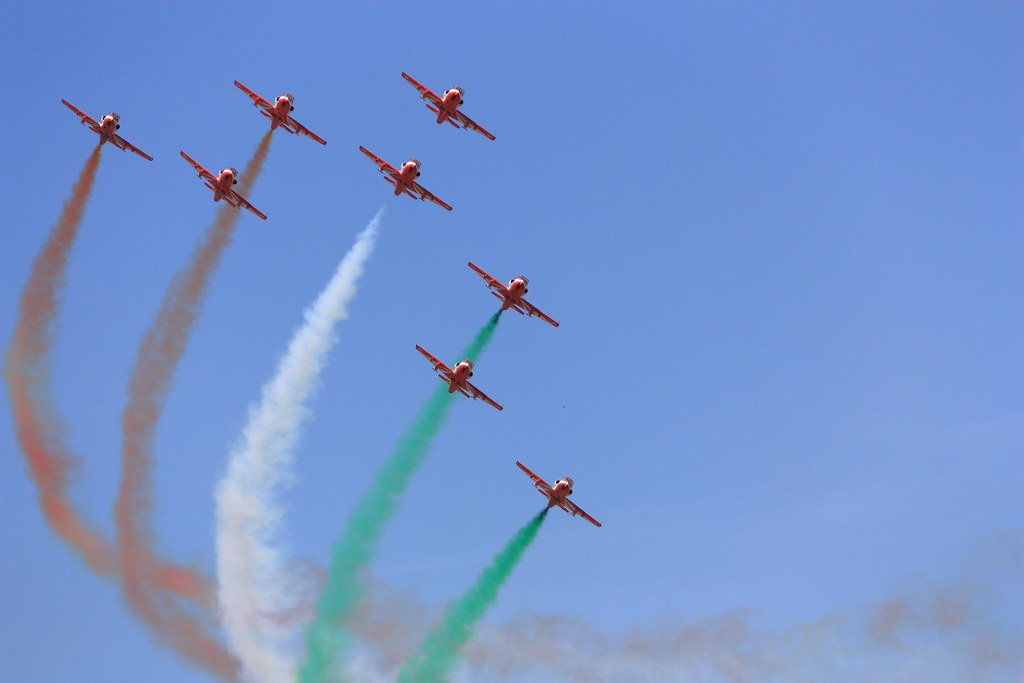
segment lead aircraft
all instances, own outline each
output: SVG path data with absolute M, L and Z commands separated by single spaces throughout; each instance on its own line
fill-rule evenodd
M 120 127 L 118 114 L 112 111 L 102 118 L 99 122 L 65 100 L 60 100 L 81 118 L 81 123 L 89 127 L 100 136 L 101 145 L 107 142 L 124 151 L 131 151 L 152 162 L 153 157 L 144 152 L 130 143 L 115 132 Z
M 553 487 L 535 474 L 520 462 L 516 461 L 517 465 L 529 476 L 540 493 L 548 498 L 548 509 L 556 505 L 573 516 L 581 516 L 599 528 L 603 525 L 580 508 L 567 497 L 573 493 L 573 479 L 566 477 L 559 479 Z
M 421 99 L 428 100 L 425 106 L 437 115 L 436 122 L 440 124 L 446 121 L 455 127 L 475 131 L 494 141 L 496 137 L 457 109 L 464 103 L 464 91 L 462 87 L 456 86 L 444 91 L 443 95 L 439 96 L 424 86 L 403 71 L 402 77 L 410 83 L 421 95 Z
M 204 181 L 204 185 L 213 190 L 215 203 L 222 199 L 235 208 L 245 208 L 266 221 L 267 216 L 257 209 L 231 187 L 237 183 L 238 170 L 233 167 L 228 167 L 222 170 L 219 175 L 215 176 L 184 152 L 180 151 L 180 155 L 198 171 L 198 177 Z
M 294 109 L 294 96 L 287 92 L 277 97 L 274 102 L 270 102 L 236 80 L 234 84 L 252 99 L 254 105 L 261 108 L 260 112 L 271 120 L 271 131 L 280 127 L 293 134 L 303 134 L 326 146 L 326 141 L 292 118 L 290 114 Z
M 428 359 L 433 365 L 440 378 L 449 384 L 448 393 L 453 393 L 457 390 L 465 396 L 475 399 L 480 399 L 499 410 L 503 410 L 502 406 L 497 403 L 469 382 L 468 378 L 473 376 L 474 361 L 466 359 L 456 364 L 455 369 L 449 367 L 417 344 L 416 349 Z

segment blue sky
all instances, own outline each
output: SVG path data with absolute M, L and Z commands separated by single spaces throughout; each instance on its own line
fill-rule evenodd
M 563 324 L 557 330 L 536 320 L 505 316 L 473 379 L 506 410 L 462 400 L 409 491 L 372 568 L 376 577 L 432 610 L 459 593 L 542 502 L 513 463 L 519 458 L 543 477 L 574 476 L 577 500 L 604 528 L 553 514 L 484 622 L 493 630 L 531 613 L 572 618 L 611 638 L 657 623 L 668 630 L 739 611 L 773 634 L 835 616 L 843 623 L 912 586 L 969 586 L 978 599 L 977 627 L 1020 642 L 1024 381 L 1021 259 L 1024 255 L 1022 9 L 1014 3 L 450 3 L 441 9 L 412 3 L 271 4 L 231 7 L 188 2 L 158 7 L 118 3 L 9 6 L 0 33 L 8 114 L 0 257 L 0 336 L 9 340 L 28 268 L 96 138 L 59 102 L 62 97 L 96 117 L 118 110 L 124 137 L 156 158 L 152 163 L 107 147 L 71 262 L 54 369 L 55 399 L 83 465 L 73 494 L 88 518 L 109 529 L 119 469 L 118 419 L 135 350 L 172 275 L 215 213 L 210 196 L 177 153 L 182 149 L 212 170 L 244 164 L 267 127 L 233 79 L 271 98 L 286 90 L 296 95 L 295 117 L 329 144 L 278 133 L 250 199 L 270 220 L 244 216 L 213 284 L 159 428 L 155 520 L 162 552 L 212 569 L 212 491 L 247 412 L 301 317 L 361 228 L 386 204 L 381 237 L 327 370 L 301 447 L 287 533 L 295 555 L 322 564 L 351 507 L 436 381 L 414 344 L 451 360 L 496 307 L 467 260 L 500 278 L 529 275 L 532 301 Z M 1 567 L 3 663 L 14 680 L 207 681 L 163 648 L 123 604 L 117 587 L 92 575 L 43 524 L 3 394 L 0 438 L 7 560 Z M 498 137 L 496 141 L 435 124 L 401 71 L 437 91 L 463 85 L 466 112 Z M 422 183 L 455 211 L 391 195 L 359 144 L 397 164 L 413 156 L 423 161 Z M 928 631 L 904 652 L 866 648 L 867 673 L 910 672 L 949 636 Z M 1022 670 L 1020 650 L 993 672 L 1006 680 Z

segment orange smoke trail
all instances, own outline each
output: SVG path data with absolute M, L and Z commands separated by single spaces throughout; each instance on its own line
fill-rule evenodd
M 119 569 L 117 551 L 112 544 L 80 517 L 69 500 L 66 488 L 79 459 L 68 448 L 63 438 L 63 425 L 52 405 L 50 394 L 50 360 L 55 322 L 60 305 L 59 297 L 64 285 L 67 264 L 87 202 L 91 193 L 99 163 L 101 146 L 97 145 L 87 160 L 57 221 L 32 265 L 30 276 L 22 293 L 18 320 L 6 355 L 5 378 L 11 400 L 17 438 L 28 463 L 30 473 L 37 485 L 40 506 L 51 529 L 99 575 L 114 575 Z M 189 569 L 167 565 L 158 567 L 158 586 L 200 600 L 205 600 L 209 591 L 207 583 Z
M 149 519 L 152 494 L 153 448 L 156 424 L 163 410 L 174 373 L 183 355 L 195 321 L 199 314 L 211 278 L 232 238 L 240 211 L 225 203 L 184 267 L 173 278 L 157 315 L 142 341 L 128 386 L 129 397 L 121 415 L 122 441 L 122 477 L 115 509 L 115 520 L 122 561 L 122 583 L 128 603 L 163 637 L 179 652 L 217 676 L 232 679 L 238 678 L 238 663 L 198 622 L 174 603 L 167 594 L 155 591 L 153 545 L 154 536 Z M 269 149 L 270 131 L 261 140 L 240 181 L 240 191 L 245 194 L 258 176 Z

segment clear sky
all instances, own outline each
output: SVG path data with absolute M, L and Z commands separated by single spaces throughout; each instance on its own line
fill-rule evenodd
M 601 530 L 554 510 L 481 626 L 476 661 L 458 673 L 467 680 L 496 675 L 485 644 L 500 641 L 509 656 L 543 659 L 551 622 L 602 648 L 564 657 L 567 674 L 610 680 L 627 666 L 639 679 L 748 677 L 953 680 L 981 671 L 988 680 L 1020 680 L 1024 535 L 1024 274 L 1024 8 L 1013 2 L 521 3 L 92 3 L 9 3 L 0 30 L 6 112 L 0 243 L 0 338 L 8 342 L 29 266 L 96 139 L 59 101 L 63 97 L 95 117 L 119 111 L 124 137 L 156 158 L 152 163 L 107 146 L 71 262 L 54 368 L 55 401 L 82 462 L 73 493 L 85 517 L 110 531 L 119 472 L 119 415 L 136 349 L 169 281 L 215 213 L 211 197 L 177 153 L 182 149 L 212 170 L 245 164 L 267 126 L 233 79 L 271 98 L 287 90 L 296 96 L 295 118 L 328 140 L 328 146 L 278 131 L 250 199 L 269 219 L 245 215 L 214 281 L 158 430 L 155 517 L 161 552 L 213 571 L 213 492 L 247 412 L 300 319 L 360 230 L 386 204 L 380 238 L 323 379 L 298 458 L 286 532 L 294 555 L 322 567 L 351 507 L 437 381 L 414 344 L 451 361 L 497 306 L 467 260 L 501 279 L 529 275 L 531 300 L 562 325 L 505 315 L 473 378 L 505 411 L 462 399 L 403 501 L 371 569 L 381 585 L 402 595 L 381 616 L 407 624 L 409 645 L 543 503 L 514 463 L 518 458 L 545 478 L 574 477 L 576 502 L 605 524 Z M 126 607 L 116 584 L 96 577 L 46 528 L 3 394 L 0 398 L 0 479 L 3 483 L 0 649 L 4 678 L 22 681 L 209 681 L 168 651 Z M 498 139 L 436 125 L 401 71 L 439 92 L 458 83 L 466 89 L 464 110 Z M 422 184 L 455 208 L 393 198 L 359 144 L 396 164 L 414 156 L 423 162 Z M 512 666 L 504 676 L 537 677 L 538 671 Z M 935 607 L 952 594 L 955 616 Z

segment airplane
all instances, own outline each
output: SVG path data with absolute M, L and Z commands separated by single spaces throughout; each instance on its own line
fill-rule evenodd
M 468 266 L 486 280 L 491 293 L 503 301 L 501 311 L 511 308 L 522 314 L 526 313 L 530 316 L 537 316 L 557 328 L 560 324 L 521 297 L 528 292 L 528 278 L 522 275 L 510 281 L 507 286 L 502 284 L 470 261 Z
M 294 109 L 294 97 L 288 93 L 282 94 L 272 103 L 251 90 L 235 79 L 234 84 L 248 95 L 253 101 L 254 106 L 262 108 L 260 112 L 271 120 L 271 131 L 280 127 L 293 134 L 301 133 L 326 146 L 326 141 L 292 118 L 290 114 Z
M 568 477 L 560 479 L 552 486 L 539 477 L 520 462 L 516 461 L 517 465 L 532 479 L 539 492 L 548 498 L 548 508 L 558 505 L 562 509 L 574 516 L 581 516 L 598 527 L 603 525 L 569 500 L 568 496 L 572 494 L 573 480 Z
M 152 162 L 153 157 L 139 149 L 114 132 L 120 128 L 118 113 L 111 111 L 98 122 L 63 98 L 61 101 L 81 118 L 81 122 L 100 135 L 101 145 L 109 141 L 114 146 L 124 151 L 131 151 Z
M 491 140 L 495 140 L 495 136 L 477 124 L 457 109 L 464 103 L 464 91 L 462 87 L 456 86 L 444 91 L 443 95 L 439 96 L 418 82 L 403 71 L 402 77 L 421 93 L 421 99 L 430 100 L 425 106 L 437 115 L 436 123 L 440 124 L 446 121 L 455 127 L 472 130 L 480 133 Z
M 394 192 L 395 196 L 405 193 L 412 197 L 422 200 L 428 199 L 451 212 L 452 207 L 419 185 L 415 180 L 420 174 L 421 162 L 414 158 L 404 163 L 400 170 L 394 167 L 361 145 L 359 150 L 372 159 L 387 181 L 395 186 Z
M 440 378 L 449 383 L 448 393 L 453 393 L 457 390 L 465 396 L 475 399 L 479 398 L 500 411 L 504 408 L 474 386 L 467 379 L 473 375 L 474 362 L 466 359 L 458 363 L 453 370 L 417 344 L 415 348 L 432 363 Z
M 245 208 L 266 221 L 267 216 L 258 210 L 236 191 L 232 187 L 237 182 L 238 170 L 232 167 L 228 167 L 222 170 L 219 175 L 215 176 L 184 152 L 180 150 L 180 155 L 191 164 L 198 172 L 198 177 L 204 180 L 204 185 L 214 191 L 214 202 L 224 199 L 227 203 L 236 208 Z

